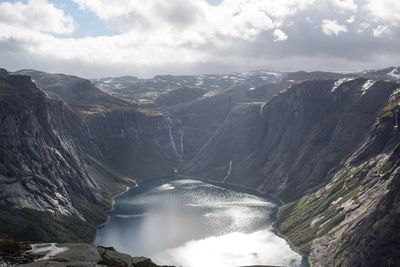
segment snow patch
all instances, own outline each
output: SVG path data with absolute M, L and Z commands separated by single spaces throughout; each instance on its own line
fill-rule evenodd
M 44 244 L 32 244 L 31 246 L 31 250 L 28 251 L 28 253 L 35 254 L 41 254 L 45 253 L 45 255 L 37 260 L 47 260 L 51 257 L 53 257 L 68 250 L 68 248 L 64 247 L 59 247 L 55 246 L 58 244 L 54 243 L 46 243 Z
M 400 74 L 398 68 L 395 68 L 386 75 L 388 75 L 397 79 L 400 79 Z
M 332 202 L 332 205 L 335 205 L 340 202 L 340 201 L 344 198 L 340 197 L 338 199 Z
M 369 88 L 370 89 L 375 83 L 375 81 L 373 80 L 367 80 L 363 85 L 361 89 L 362 93 L 361 95 L 365 95 Z
M 397 88 L 397 89 L 393 91 L 391 95 L 390 100 L 393 101 L 396 99 L 397 94 L 399 94 L 400 92 L 400 88 Z
M 349 81 L 354 80 L 354 78 L 344 78 L 340 79 L 337 79 L 339 80 L 335 81 L 334 85 L 331 90 L 331 92 L 335 92 L 342 84 Z
M 340 207 L 340 208 L 344 208 L 342 209 L 346 212 L 351 209 L 354 203 L 355 202 L 351 199 L 343 203 Z
M 320 216 L 315 217 L 311 222 L 310 225 L 311 227 L 315 227 L 318 222 L 322 219 Z

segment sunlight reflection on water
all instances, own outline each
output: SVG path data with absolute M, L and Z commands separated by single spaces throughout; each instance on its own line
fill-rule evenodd
M 107 224 L 99 230 L 95 241 L 96 245 L 113 246 L 118 250 L 133 255 L 139 255 L 148 256 L 158 263 L 193 267 L 214 266 L 218 267 L 261 264 L 268 265 L 301 266 L 301 256 L 291 250 L 286 241 L 275 234 L 271 226 L 273 221 L 271 217 L 276 205 L 263 198 L 244 193 L 232 191 L 221 187 L 193 180 L 165 180 L 149 181 L 119 197 L 115 202 L 115 209 L 110 212 L 110 218 Z

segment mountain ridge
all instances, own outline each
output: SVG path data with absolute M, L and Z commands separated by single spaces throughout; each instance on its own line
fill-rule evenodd
M 390 254 L 399 242 L 398 236 L 394 234 L 399 217 L 395 208 L 398 201 L 398 134 L 395 130 L 399 89 L 398 68 L 392 67 L 383 70 L 346 74 L 319 72 L 301 72 L 287 73 L 279 78 L 271 73 L 265 81 L 259 76 L 244 74 L 247 78 L 234 84 L 241 76 L 220 75 L 221 83 L 215 81 L 205 88 L 207 77 L 202 77 L 204 84 L 198 88 L 194 77 L 189 81 L 194 87 L 182 87 L 182 80 L 189 76 L 159 76 L 150 81 L 123 77 L 127 85 L 123 91 L 103 92 L 89 81 L 78 77 L 49 74 L 32 70 L 16 72 L 33 75 L 36 85 L 27 77 L 0 70 L 0 107 L 2 151 L 0 170 L 0 182 L 4 192 L 0 199 L 3 204 L 0 231 L 2 237 L 19 239 L 30 229 L 41 234 L 28 236 L 33 241 L 87 241 L 93 238 L 95 227 L 103 221 L 113 195 L 124 190 L 126 185 L 134 185 L 132 180 L 151 176 L 183 174 L 239 184 L 279 197 L 284 203 L 279 212 L 277 228 L 302 253 L 308 255 L 313 266 L 372 266 L 382 261 L 390 267 L 397 256 Z M 46 235 L 36 223 L 26 219 L 44 217 L 51 231 Z M 8 226 L 14 220 L 24 221 L 23 231 L 15 232 Z M 30 206 L 14 197 L 21 192 L 35 200 L 29 201 Z M 56 211 L 55 199 L 69 212 Z M 78 235 L 66 229 L 81 229 Z M 255 79 L 245 84 L 249 76 Z M 46 211 L 49 206 L 53 213 Z

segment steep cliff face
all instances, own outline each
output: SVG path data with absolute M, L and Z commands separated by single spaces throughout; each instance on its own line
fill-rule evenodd
M 398 230 L 400 225 L 399 206 L 399 187 L 400 167 L 399 155 L 400 136 L 398 130 L 393 127 L 398 123 L 395 117 L 397 103 L 400 101 L 398 90 L 391 97 L 388 103 L 381 110 L 371 130 L 368 135 L 327 184 L 317 191 L 283 207 L 280 212 L 280 229 L 298 246 L 305 252 L 310 252 L 310 260 L 313 266 L 394 266 L 398 265 L 400 238 Z
M 249 74 L 218 76 L 160 76 L 150 80 L 124 79 L 129 86 L 133 83 L 143 91 L 130 94 L 135 96 L 145 94 L 147 89 L 156 94 L 151 104 L 137 105 L 102 92 L 85 79 L 64 75 L 56 75 L 33 71 L 19 72 L 31 75 L 42 92 L 26 76 L 11 75 L 0 69 L 0 237 L 46 241 L 89 241 L 93 236 L 97 225 L 103 221 L 112 195 L 122 191 L 125 185 L 131 183 L 122 175 L 139 178 L 177 173 L 244 185 L 278 196 L 285 204 L 279 211 L 278 228 L 303 253 L 309 255 L 313 266 L 395 266 L 400 243 L 398 230 L 400 226 L 399 211 L 399 112 L 395 110 L 400 99 L 397 67 L 383 70 L 349 75 L 322 72 L 275 74 L 257 73 L 254 77 Z M 207 88 L 170 91 L 164 84 L 180 87 L 185 79 L 190 87 L 202 82 Z M 250 78 L 255 80 L 245 85 Z
M 30 75 L 39 88 L 50 94 L 55 94 L 61 98 L 77 112 L 81 115 L 85 133 L 88 139 L 87 146 L 91 152 L 91 156 L 99 160 L 104 164 L 109 166 L 114 170 L 131 178 L 140 178 L 174 173 L 174 168 L 179 165 L 181 154 L 177 147 L 179 138 L 177 130 L 166 116 L 159 112 L 146 111 L 141 109 L 136 105 L 105 93 L 98 89 L 88 80 L 74 76 L 59 74 L 53 74 L 32 70 L 25 70 L 16 72 Z M 127 80 L 131 82 L 132 78 Z
M 173 174 L 175 169 L 180 163 L 182 153 L 180 147 L 180 142 L 177 130 L 173 125 L 171 119 L 160 113 L 133 109 L 114 109 L 107 112 L 103 112 L 90 115 L 86 118 L 86 122 L 90 131 L 92 140 L 98 149 L 102 159 L 115 169 L 133 178 L 142 178 L 146 177 Z
M 27 76 L 9 75 L 3 70 L 0 80 L 0 185 L 0 202 L 2 215 L 0 221 L 0 232 L 7 237 L 28 238 L 35 240 L 43 240 L 58 233 L 60 240 L 68 240 L 67 235 L 72 235 L 77 240 L 90 240 L 95 230 L 94 226 L 104 219 L 104 210 L 108 205 L 109 198 L 125 181 L 116 179 L 115 184 L 109 186 L 109 190 L 102 192 L 103 188 L 96 180 L 94 173 L 96 168 L 94 164 L 89 168 L 86 159 L 85 148 L 89 146 L 90 141 L 80 117 L 60 100 L 49 97 L 35 86 Z M 73 225 L 81 223 L 84 234 L 80 238 L 78 233 L 73 234 Z M 22 224 L 18 228 L 13 227 L 16 220 Z
M 186 172 L 190 175 L 205 177 L 221 180 L 226 176 L 226 181 L 244 184 L 264 191 L 276 194 L 285 201 L 296 199 L 325 181 L 339 164 L 341 160 L 350 154 L 358 143 L 364 138 L 372 124 L 378 111 L 384 104 L 397 85 L 389 82 L 373 82 L 366 79 L 361 78 L 352 80 L 324 80 L 304 82 L 293 86 L 264 104 L 248 104 L 234 110 L 198 156 L 193 159 L 185 168 Z
M 178 130 L 178 135 L 184 163 L 194 158 L 205 146 L 212 138 L 216 131 L 225 120 L 234 107 L 243 103 L 249 103 L 265 101 L 270 99 L 285 87 L 288 83 L 285 82 L 281 83 L 270 83 L 260 87 L 249 88 L 240 86 L 234 86 L 224 90 L 210 91 L 204 94 L 200 95 L 195 99 L 191 101 L 181 101 L 177 104 L 159 109 L 165 113 L 170 115 L 173 120 L 173 123 Z M 181 99 L 184 97 L 180 96 L 175 99 Z
M 397 82 L 368 80 L 364 78 L 308 81 L 293 86 L 264 104 L 249 103 L 236 106 L 202 151 L 184 168 L 186 174 L 245 185 L 276 195 L 287 204 L 280 209 L 278 221 L 279 230 L 302 252 L 308 255 L 313 266 L 395 266 L 400 241 L 398 231 L 400 218 L 397 206 L 399 181 L 399 131 L 394 129 L 396 108 L 399 98 L 397 90 L 400 86 Z

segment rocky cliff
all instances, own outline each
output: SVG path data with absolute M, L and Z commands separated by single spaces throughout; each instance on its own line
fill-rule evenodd
M 398 198 L 398 147 L 399 143 L 396 117 L 396 106 L 399 101 L 396 89 L 400 86 L 397 82 L 372 80 L 364 78 L 345 79 L 308 81 L 296 84 L 263 104 L 249 103 L 236 106 L 200 153 L 182 169 L 190 176 L 205 177 L 217 180 L 245 185 L 277 196 L 286 204 L 280 209 L 278 227 L 301 252 L 308 255 L 313 266 L 394 266 L 400 241 L 396 228 L 400 225 L 396 205 Z
M 28 242 L 19 242 L 7 240 L 0 240 L 0 265 L 5 266 L 38 267 L 55 266 L 59 267 L 76 266 L 86 267 L 97 266 L 122 267 L 160 267 L 148 258 L 142 257 L 134 257 L 117 251 L 111 247 L 96 247 L 92 245 L 83 243 L 64 243 L 60 244 L 54 243 L 46 243 L 32 244 Z
M 174 174 L 174 169 L 180 165 L 181 153 L 177 130 L 172 124 L 171 119 L 158 112 L 146 111 L 142 111 L 134 109 L 114 109 L 104 112 L 97 113 L 91 115 L 86 118 L 86 122 L 90 131 L 92 140 L 98 149 L 102 159 L 115 169 L 124 174 L 134 178 L 143 178 L 152 176 L 169 175 Z
M 212 139 L 197 156 L 185 167 L 187 174 L 202 177 L 210 177 L 221 180 L 225 177 L 226 181 L 244 184 L 268 192 L 273 193 L 286 201 L 296 198 L 324 182 L 344 158 L 349 155 L 365 136 L 372 125 L 379 110 L 387 101 L 392 91 L 397 87 L 397 83 L 385 82 L 376 82 L 362 78 L 351 80 L 323 80 L 309 81 L 294 85 L 265 103 L 248 103 L 237 106 L 215 133 Z
M 0 84 L 0 116 L 1 120 L 0 163 L 0 205 L 2 205 L 0 223 L 0 232 L 3 237 L 41 241 L 90 241 L 94 236 L 96 227 L 105 220 L 105 212 L 110 206 L 112 196 L 124 190 L 127 185 L 133 185 L 133 179 L 162 175 L 172 175 L 183 160 L 179 133 L 171 118 L 157 111 L 138 109 L 136 105 L 106 94 L 95 87 L 88 81 L 78 77 L 58 74 L 50 74 L 31 70 L 17 72 L 32 75 L 34 84 L 28 76 L 20 75 L 11 75 L 2 69 Z M 21 220 L 18 228 L 13 228 L 13 222 Z
M 182 76 L 158 76 L 149 80 L 125 77 L 119 79 L 99 80 L 95 83 L 119 97 L 112 96 L 101 91 L 88 81 L 77 77 L 32 71 L 18 72 L 31 75 L 39 89 L 25 76 L 8 74 L 5 70 L 0 70 L 0 206 L 0 237 L 46 241 L 74 241 L 89 240 L 94 236 L 95 227 L 103 221 L 112 195 L 122 191 L 131 179 L 178 173 L 248 186 L 272 194 L 282 200 L 283 204 L 278 215 L 278 228 L 298 250 L 309 256 L 313 266 L 396 266 L 400 242 L 398 233 L 399 221 L 398 209 L 399 195 L 399 113 L 397 105 L 400 99 L 397 67 L 382 70 L 350 74 L 315 72 L 300 72 L 280 74 L 264 72 L 228 75 Z M 133 98 L 146 96 L 149 91 L 151 96 L 145 105 Z M 128 86 L 133 86 L 136 91 L 131 93 Z M 124 95 L 117 95 L 123 86 Z M 120 99 L 128 94 L 127 100 Z
M 90 240 L 93 236 L 97 224 L 104 220 L 105 216 L 104 210 L 109 207 L 110 197 L 131 182 L 104 172 L 88 157 L 90 139 L 80 116 L 59 99 L 48 96 L 36 87 L 27 76 L 15 75 L 10 75 L 2 69 L 0 80 L 0 116 L 1 120 L 0 131 L 0 205 L 2 206 L 0 220 L 0 232 L 2 236 L 20 239 L 41 240 Z M 18 227 L 13 226 L 18 221 Z
M 358 145 L 353 153 L 345 160 L 340 168 L 329 182 L 317 191 L 303 197 L 299 200 L 285 205 L 280 211 L 280 222 L 279 226 L 290 239 L 304 251 L 310 252 L 310 259 L 313 266 L 396 266 L 399 258 L 399 251 L 400 237 L 398 230 L 400 219 L 398 210 L 399 198 L 399 186 L 400 168 L 399 153 L 400 137 L 397 127 L 396 113 L 399 112 L 396 107 L 400 100 L 399 94 L 396 90 L 386 104 L 379 112 L 368 134 Z

